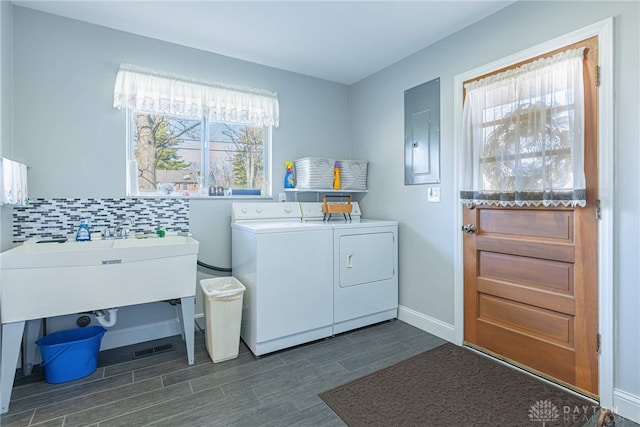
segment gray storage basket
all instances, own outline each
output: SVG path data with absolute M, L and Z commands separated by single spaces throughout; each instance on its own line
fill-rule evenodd
M 367 183 L 368 161 L 358 160 L 338 160 L 338 164 L 340 172 L 341 189 L 346 190 L 367 190 Z
M 307 157 L 295 160 L 295 188 L 302 189 L 331 189 L 333 186 L 333 171 L 335 160 L 326 158 Z

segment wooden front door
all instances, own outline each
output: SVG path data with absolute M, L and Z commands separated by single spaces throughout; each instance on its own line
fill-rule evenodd
M 463 220 L 466 227 L 464 239 L 464 339 L 466 344 L 595 398 L 598 394 L 598 304 L 597 259 L 597 92 L 596 82 L 597 41 L 595 37 L 563 49 L 586 45 L 584 74 L 585 86 L 585 171 L 587 183 L 587 206 L 583 208 L 506 208 L 479 206 L 464 208 Z

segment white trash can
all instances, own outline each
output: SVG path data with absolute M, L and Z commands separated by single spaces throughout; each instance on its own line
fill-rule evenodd
M 204 299 L 203 303 L 205 309 L 206 333 L 205 337 L 207 350 L 211 359 L 215 363 L 236 358 L 239 352 L 240 331 L 242 314 L 243 295 L 246 288 L 234 277 L 219 277 L 221 278 L 202 279 L 200 283 Z

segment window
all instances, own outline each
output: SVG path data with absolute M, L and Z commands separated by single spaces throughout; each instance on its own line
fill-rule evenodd
M 270 195 L 268 171 L 270 147 L 270 128 L 227 122 L 211 121 L 204 117 L 197 119 L 184 116 L 148 113 L 142 111 L 130 110 L 129 131 L 129 159 L 135 167 L 134 188 L 137 184 L 138 194 L 187 195 L 227 196 L 234 195 Z M 129 193 L 136 193 L 132 187 Z
M 151 70 L 123 63 L 117 74 L 114 92 L 114 108 L 127 110 L 127 167 L 128 196 L 140 194 L 229 196 L 234 195 L 271 195 L 270 168 L 271 128 L 279 126 L 279 105 L 277 93 L 268 91 L 209 82 L 205 80 Z
M 463 117 L 464 171 L 461 198 L 464 203 L 506 206 L 586 206 L 586 183 L 584 169 L 584 102 L 583 69 L 584 47 L 561 52 L 547 58 L 541 58 L 507 71 L 465 84 L 466 96 L 464 102 Z

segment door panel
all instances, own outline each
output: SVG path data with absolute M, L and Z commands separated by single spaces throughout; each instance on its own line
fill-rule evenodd
M 504 249 L 509 254 L 532 257 L 543 259 L 553 259 L 566 262 L 574 262 L 574 258 L 575 254 L 571 245 L 555 245 L 551 247 L 543 242 L 538 242 L 531 240 L 525 240 L 513 238 L 499 238 L 496 236 L 478 236 L 477 241 L 478 250 L 491 251 L 499 252 Z
M 489 325 L 502 326 L 506 329 L 512 329 L 522 334 L 534 336 L 540 339 L 547 339 L 563 345 L 568 348 L 572 348 L 573 336 L 573 316 L 531 305 L 519 303 L 509 299 L 499 298 L 482 293 L 479 298 L 479 319 Z
M 505 358 L 509 361 L 517 361 L 517 364 L 551 379 L 558 380 L 569 385 L 576 383 L 575 367 L 575 351 L 566 348 L 548 340 L 538 340 L 535 350 L 531 348 L 531 337 L 506 328 L 496 327 L 480 322 L 478 330 L 479 341 L 477 345 L 483 348 L 488 348 L 491 353 L 501 358 Z M 544 366 L 540 366 L 542 361 L 544 362 Z
M 520 235 L 523 228 L 527 228 L 527 235 L 536 238 L 544 237 L 564 240 L 568 242 L 573 242 L 573 223 L 571 214 L 564 211 L 553 211 L 547 212 L 544 216 L 540 216 L 538 210 L 525 210 L 480 211 L 480 213 L 484 228 L 487 233 Z
M 550 288 L 555 291 L 560 291 L 571 292 L 573 280 L 573 265 L 569 263 L 496 253 L 480 251 L 480 277 L 489 279 L 506 280 L 512 280 L 514 283 L 526 285 L 537 288 Z

